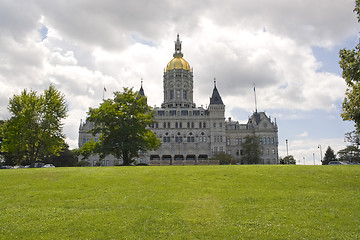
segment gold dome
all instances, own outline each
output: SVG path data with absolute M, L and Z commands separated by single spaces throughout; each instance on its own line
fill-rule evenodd
M 181 57 L 175 57 L 167 64 L 166 71 L 166 72 L 170 70 L 176 69 L 180 69 L 189 70 L 187 71 L 191 72 L 191 69 L 189 63 Z

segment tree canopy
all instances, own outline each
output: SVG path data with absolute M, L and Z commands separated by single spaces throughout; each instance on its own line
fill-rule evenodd
M 288 155 L 283 158 L 280 158 L 279 163 L 282 164 L 296 164 L 296 160 L 294 159 L 293 155 Z
M 145 97 L 140 95 L 131 88 L 124 88 L 124 92 L 114 92 L 114 99 L 108 99 L 103 101 L 98 108 L 89 108 L 87 121 L 92 122 L 95 127 L 89 131 L 94 135 L 100 134 L 98 141 L 90 141 L 84 144 L 82 153 L 89 155 L 89 153 L 99 154 L 100 159 L 104 159 L 106 155 L 112 155 L 119 159 L 123 159 L 123 165 L 130 165 L 141 151 L 154 150 L 160 146 L 160 141 L 157 137 L 148 127 L 154 123 L 154 113 L 148 105 Z
M 347 87 L 345 95 L 346 95 L 342 105 L 343 111 L 341 115 L 343 120 L 354 121 L 355 125 L 357 131 L 360 132 L 360 81 L 360 42 L 354 49 L 344 49 L 340 50 L 339 54 L 340 60 L 339 64 L 343 71 L 342 76 L 345 80 Z M 358 22 L 360 22 L 360 0 L 356 0 L 356 5 L 354 11 L 358 16 Z
M 360 161 L 360 148 L 359 150 L 360 143 L 360 139 L 359 134 L 357 131 L 353 131 L 345 134 L 345 142 L 347 142 L 351 145 L 349 145 L 345 148 L 339 151 L 338 152 L 339 160 L 344 162 L 353 163 L 359 163 Z
M 249 135 L 245 137 L 243 142 L 242 143 L 242 157 L 241 159 L 242 163 L 251 164 L 257 164 L 261 163 L 261 152 L 262 148 L 260 144 L 259 137 L 255 136 L 249 136 Z
M 20 95 L 14 95 L 9 102 L 8 109 L 13 116 L 5 122 L 1 130 L 3 139 L 2 143 L 1 150 L 14 158 L 16 163 L 20 164 L 25 162 L 29 164 L 33 167 L 36 161 L 43 159 L 52 155 L 57 155 L 61 150 L 64 144 L 65 135 L 62 133 L 63 127 L 62 121 L 67 115 L 67 105 L 65 100 L 65 96 L 51 84 L 48 89 L 42 94 L 38 96 L 36 91 L 23 90 Z

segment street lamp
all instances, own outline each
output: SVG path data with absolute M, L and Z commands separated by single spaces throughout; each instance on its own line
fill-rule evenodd
M 322 149 L 320 144 L 319 143 L 318 147 L 320 150 L 320 155 L 321 163 L 323 161 L 322 156 Z
M 288 152 L 288 139 L 286 139 L 286 145 L 287 157 L 289 155 Z

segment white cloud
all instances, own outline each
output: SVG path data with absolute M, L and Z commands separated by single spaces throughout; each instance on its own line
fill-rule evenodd
M 310 134 L 306 131 L 305 131 L 298 136 L 303 137 L 308 137 L 309 135 Z
M 317 109 L 332 111 L 338 107 L 334 104 L 343 98 L 345 85 L 341 77 L 331 73 L 319 72 L 321 64 L 312 51 L 313 46 L 330 48 L 357 34 L 356 15 L 352 13 L 354 0 L 338 0 L 330 2 L 326 0 L 292 2 L 283 0 L 227 1 L 220 4 L 216 1 L 195 1 L 185 0 L 182 5 L 169 1 L 80 1 L 16 1 L 5 0 L 0 3 L 0 103 L 0 119 L 9 117 L 6 107 L 9 97 L 27 88 L 42 92 L 51 82 L 66 95 L 70 110 L 65 129 L 71 147 L 77 147 L 78 122 L 84 118 L 89 107 L 97 106 L 102 98 L 104 84 L 108 90 L 105 96 L 110 98 L 112 92 L 128 87 L 140 88 L 140 79 L 144 78 L 144 89 L 151 105 L 160 105 L 163 99 L 162 84 L 163 69 L 171 59 L 174 48 L 173 42 L 178 31 L 183 42 L 184 57 L 194 69 L 194 99 L 197 105 L 207 105 L 213 86 L 213 78 L 217 77 L 217 85 L 229 114 L 237 116 L 239 109 L 250 112 L 254 109 L 253 84 L 256 83 L 258 105 L 260 110 L 293 109 L 292 119 L 298 119 L 297 110 L 307 111 Z M 48 30 L 46 38 L 38 31 L 44 27 Z M 278 118 L 292 118 L 278 114 Z M 248 116 L 239 116 L 238 120 Z

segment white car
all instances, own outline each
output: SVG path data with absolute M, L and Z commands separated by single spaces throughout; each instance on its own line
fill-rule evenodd
M 42 167 L 45 168 L 49 168 L 56 167 L 52 164 L 46 164 Z

